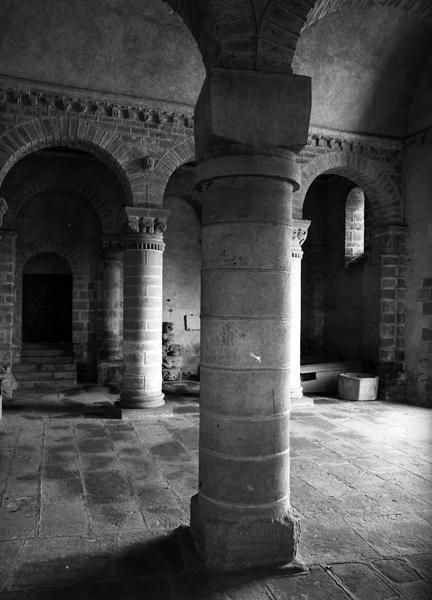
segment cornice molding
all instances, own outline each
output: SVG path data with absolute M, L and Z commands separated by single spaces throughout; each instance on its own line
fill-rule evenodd
M 182 125 L 189 128 L 193 127 L 193 106 L 167 102 L 155 99 L 146 99 L 124 95 L 100 92 L 67 86 L 51 84 L 16 78 L 0 74 L 0 107 L 15 105 L 30 109 L 34 109 L 43 115 L 70 114 L 83 114 L 140 122 L 157 125 L 166 124 Z
M 315 125 L 310 125 L 307 145 L 304 150 L 311 148 L 321 148 L 333 151 L 349 151 L 356 152 L 373 156 L 377 158 L 397 160 L 401 159 L 404 146 L 404 142 L 403 138 L 388 137 L 327 128 Z
M 193 106 L 156 99 L 137 97 L 36 81 L 0 74 L 0 112 L 9 109 L 17 108 L 23 113 L 31 113 L 41 116 L 52 116 L 62 114 L 69 116 L 82 114 L 96 118 L 107 118 L 159 126 L 167 125 L 180 126 L 190 129 L 194 127 Z M 431 143 L 432 137 L 432 127 L 403 138 L 384 136 L 334 129 L 310 124 L 307 144 L 304 150 L 351 151 L 369 155 L 386 160 L 400 160 L 406 147 Z

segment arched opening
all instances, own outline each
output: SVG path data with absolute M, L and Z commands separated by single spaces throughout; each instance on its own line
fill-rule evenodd
M 200 288 L 201 258 L 201 234 L 200 230 L 201 206 L 193 191 L 195 167 L 194 163 L 187 163 L 176 169 L 169 179 L 164 196 L 164 207 L 170 211 L 167 230 L 165 234 L 166 249 L 164 256 L 163 301 L 163 321 L 164 325 L 163 342 L 163 378 L 165 387 L 169 388 L 169 382 L 182 380 L 197 379 L 199 375 L 200 347 Z
M 28 260 L 24 267 L 23 273 L 22 336 L 24 343 L 72 343 L 72 309 L 73 277 L 70 265 L 65 259 L 53 252 L 46 252 L 37 255 Z
M 379 313 L 380 268 L 379 257 L 373 244 L 371 207 L 363 191 L 352 180 L 333 174 L 323 174 L 316 178 L 308 190 L 303 207 L 303 218 L 311 221 L 307 240 L 303 246 L 304 254 L 302 268 L 302 314 L 301 347 L 302 364 L 337 365 L 336 371 L 351 363 L 351 368 L 367 368 L 378 362 L 379 332 Z M 303 387 L 305 391 L 328 392 L 335 391 L 337 379 L 322 367 L 323 375 L 316 375 L 308 381 L 307 369 L 302 368 Z

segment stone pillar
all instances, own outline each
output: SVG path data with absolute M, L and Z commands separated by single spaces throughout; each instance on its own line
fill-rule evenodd
M 123 290 L 122 255 L 120 243 L 116 239 L 106 238 L 101 241 L 101 252 L 103 264 L 103 283 L 102 290 L 103 296 L 102 301 L 103 305 L 102 310 L 102 341 L 100 353 L 102 358 L 108 362 L 114 362 L 122 359 L 122 304 Z
M 124 258 L 123 340 L 124 374 L 120 405 L 129 408 L 148 408 L 164 405 L 164 396 L 162 392 L 162 272 L 164 244 L 163 233 L 166 228 L 167 210 L 141 207 L 127 207 L 129 232 L 123 238 Z
M 202 261 L 200 441 L 199 492 L 191 501 L 191 531 L 198 549 L 207 567 L 218 570 L 231 570 L 289 563 L 295 557 L 299 533 L 298 519 L 291 509 L 289 489 L 290 349 L 290 277 L 292 222 L 292 189 L 298 188 L 299 170 L 287 145 L 300 148 L 306 142 L 310 107 L 310 83 L 307 78 L 241 70 L 212 69 L 208 75 L 196 107 L 197 185 L 202 192 Z
M 380 398 L 387 400 L 397 400 L 405 398 L 405 336 L 407 263 L 406 250 L 406 226 L 390 225 L 375 229 L 373 233 L 377 242 L 380 253 L 381 272 L 380 277 L 380 313 L 379 336 L 379 356 Z
M 293 220 L 291 258 L 291 315 L 290 354 L 291 360 L 290 364 L 291 376 L 290 394 L 292 403 L 299 403 L 303 397 L 303 390 L 301 384 L 300 365 L 301 367 L 301 264 L 303 255 L 302 246 L 307 237 L 310 221 L 304 220 Z
M 15 294 L 16 251 L 16 234 L 14 231 L 0 230 L 0 365 L 4 366 L 9 365 L 13 362 L 13 336 L 14 316 Z M 6 210 L 0 215 L 0 222 L 2 222 L 2 217 Z

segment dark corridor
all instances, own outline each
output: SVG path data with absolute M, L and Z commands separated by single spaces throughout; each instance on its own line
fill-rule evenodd
M 71 342 L 72 338 L 72 274 L 24 274 L 23 279 L 23 342 L 32 343 Z

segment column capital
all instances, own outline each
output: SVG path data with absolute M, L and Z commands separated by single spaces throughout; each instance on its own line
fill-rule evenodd
M 385 226 L 378 227 L 373 230 L 373 234 L 376 240 L 381 253 L 382 254 L 401 254 L 405 249 L 407 233 L 407 227 L 403 225 L 387 225 Z
M 127 218 L 127 229 L 123 238 L 123 245 L 124 249 L 130 249 L 155 250 L 164 251 L 163 235 L 167 227 L 167 219 L 170 212 L 158 207 L 133 206 L 135 207 L 125 207 Z
M 4 215 L 5 215 L 8 209 L 8 205 L 5 199 L 1 197 L 0 198 L 0 227 L 2 226 L 3 222 Z
M 135 206 L 131 207 L 125 207 L 128 222 L 127 227 L 127 234 L 140 233 L 156 235 L 163 235 L 167 227 L 167 220 L 169 213 L 169 211 L 160 208 L 140 206 Z
M 306 220 L 300 220 L 294 219 L 292 222 L 292 241 L 291 254 L 293 258 L 299 258 L 301 259 L 303 255 L 302 246 L 306 239 L 311 222 L 312 221 Z

